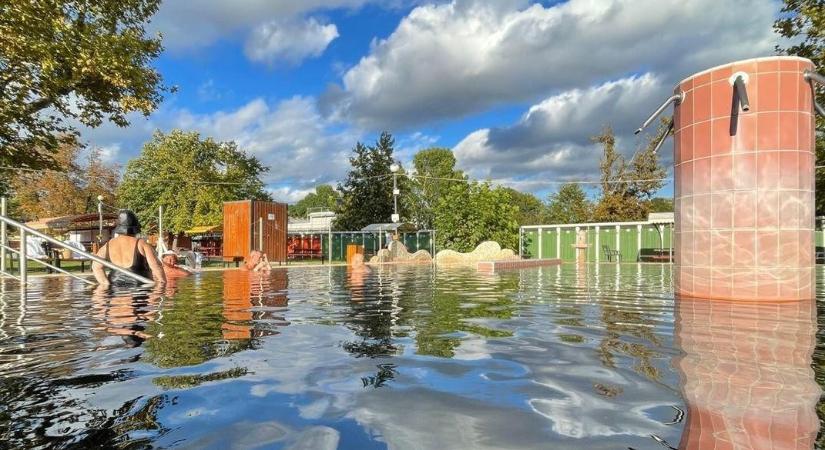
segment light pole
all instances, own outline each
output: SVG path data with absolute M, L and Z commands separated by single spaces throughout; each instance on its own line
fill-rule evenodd
M 97 196 L 98 204 L 99 224 L 98 245 L 99 247 L 102 243 L 103 220 L 102 207 L 104 198 L 101 194 Z
M 394 211 L 391 218 L 392 222 L 396 224 L 400 222 L 400 217 L 398 213 L 398 204 L 397 200 L 400 193 L 397 183 L 397 174 L 400 169 L 400 165 L 394 163 L 390 166 L 390 170 L 393 175 L 393 189 Z M 394 239 L 397 240 L 398 238 L 398 229 L 396 228 L 394 232 Z

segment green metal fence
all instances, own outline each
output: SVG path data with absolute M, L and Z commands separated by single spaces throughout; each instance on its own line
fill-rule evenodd
M 641 249 L 666 249 L 672 251 L 673 239 L 673 223 L 633 222 L 619 222 L 617 223 L 605 223 L 525 226 L 520 228 L 521 256 L 525 258 L 559 258 L 563 261 L 575 261 L 575 244 L 578 231 L 585 231 L 587 239 L 587 260 L 594 262 L 607 260 L 605 250 L 612 252 L 619 251 L 622 261 L 638 261 Z
M 365 253 L 365 258 L 368 259 L 373 256 L 382 248 L 386 248 L 391 238 L 390 234 L 381 232 L 341 231 L 319 234 L 321 240 L 322 256 L 325 261 L 330 261 L 330 248 L 331 250 L 331 261 L 336 262 L 346 261 L 346 247 L 350 244 L 363 245 Z M 435 230 L 424 230 L 412 233 L 399 233 L 399 239 L 411 253 L 422 249 L 429 251 L 431 255 L 435 255 L 434 236 Z

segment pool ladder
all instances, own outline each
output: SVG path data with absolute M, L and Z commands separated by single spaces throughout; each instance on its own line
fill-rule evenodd
M 1 197 L 0 202 L 0 274 L 17 280 L 24 286 L 28 280 L 27 267 L 29 259 L 27 254 L 26 241 L 29 235 L 38 237 L 60 248 L 69 250 L 73 253 L 81 255 L 91 261 L 99 263 L 108 268 L 121 273 L 144 284 L 153 284 L 154 281 L 129 271 L 91 253 L 76 248 L 64 242 L 49 236 L 10 218 L 6 214 L 6 197 Z M 30 259 L 51 269 L 69 276 L 87 284 L 95 285 L 95 282 L 67 271 L 48 262 L 40 259 Z M 19 256 L 19 274 L 15 275 L 7 271 L 6 264 L 7 251 Z M 20 242 L 20 250 L 8 246 L 7 236 L 8 225 L 19 230 Z

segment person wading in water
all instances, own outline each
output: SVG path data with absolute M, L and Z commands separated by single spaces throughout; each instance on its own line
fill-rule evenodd
M 100 248 L 97 255 L 121 267 L 141 276 L 154 279 L 155 283 L 165 283 L 166 279 L 162 265 L 151 246 L 142 239 L 135 237 L 141 230 L 140 224 L 134 213 L 128 210 L 120 210 L 118 217 L 118 226 L 114 229 L 115 237 Z M 93 273 L 98 283 L 103 286 L 139 286 L 140 282 L 117 271 L 112 271 L 107 275 L 102 264 L 95 262 L 92 266 Z

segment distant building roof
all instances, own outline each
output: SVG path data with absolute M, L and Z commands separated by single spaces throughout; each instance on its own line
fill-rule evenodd
M 361 229 L 361 231 L 372 232 L 394 231 L 403 232 L 413 232 L 417 231 L 417 227 L 410 223 L 377 223 L 375 224 L 371 224 Z
M 290 218 L 288 224 L 288 233 L 310 233 L 329 232 L 332 224 L 336 216 L 334 212 L 328 211 L 311 212 L 306 219 Z
M 196 226 L 184 232 L 188 235 L 204 234 L 218 232 L 222 231 L 222 225 L 207 225 L 203 226 Z
M 649 213 L 648 218 L 648 222 L 654 224 L 667 224 L 674 223 L 675 219 L 674 212 L 661 212 L 659 213 Z

